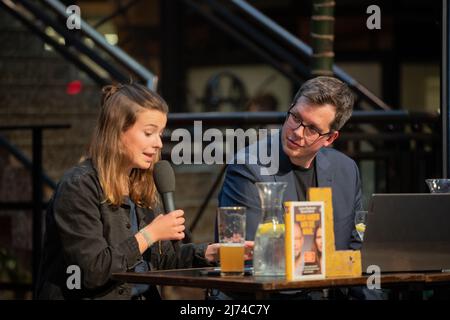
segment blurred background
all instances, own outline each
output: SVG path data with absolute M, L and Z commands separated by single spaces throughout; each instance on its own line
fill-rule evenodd
M 373 192 L 428 192 L 424 178 L 442 177 L 442 129 L 440 112 L 442 5 L 440 0 L 402 0 L 394 1 L 336 0 L 328 19 L 320 19 L 320 1 L 306 0 L 87 0 L 81 1 L 33 0 L 0 0 L 0 299 L 30 299 L 33 269 L 39 259 L 43 212 L 56 185 L 65 170 L 76 164 L 83 155 L 89 141 L 100 105 L 100 88 L 107 83 L 137 81 L 159 92 L 169 105 L 171 113 L 162 157 L 169 159 L 174 142 L 170 141 L 170 132 L 178 127 L 193 130 L 193 120 L 203 120 L 203 128 L 276 128 L 281 125 L 292 98 L 302 83 L 313 75 L 330 72 L 350 85 L 358 98 L 354 114 L 334 146 L 356 160 L 361 170 L 365 208 Z M 224 169 L 223 165 L 190 164 L 175 166 L 177 182 L 176 205 L 184 210 L 195 242 L 213 241 L 215 212 Z M 164 294 L 167 299 L 203 299 L 203 290 L 175 290 L 165 287 Z M 81 26 L 77 27 L 65 11 L 71 4 L 80 8 Z M 330 41 L 324 48 L 332 54 L 314 55 L 324 37 Z M 379 15 L 375 16 L 367 8 L 372 5 L 379 7 Z M 325 30 L 328 37 L 316 36 Z M 313 60 L 325 56 L 321 63 Z

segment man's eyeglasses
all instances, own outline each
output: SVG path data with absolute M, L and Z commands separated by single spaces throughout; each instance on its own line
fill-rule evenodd
M 287 122 L 290 128 L 295 131 L 296 130 L 301 126 L 304 128 L 303 133 L 304 138 L 307 144 L 313 144 L 319 139 L 324 136 L 326 136 L 334 132 L 332 130 L 326 133 L 320 133 L 318 129 L 315 127 L 311 125 L 305 125 L 303 124 L 303 120 L 298 117 L 297 115 L 290 111 L 288 111 L 287 114 Z

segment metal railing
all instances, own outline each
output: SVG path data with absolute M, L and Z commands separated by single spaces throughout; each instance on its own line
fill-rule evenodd
M 39 2 L 27 0 L 0 0 L 0 5 L 4 8 L 44 41 L 49 44 L 68 61 L 75 64 L 81 70 L 87 73 L 90 78 L 100 85 L 108 84 L 114 81 L 125 82 L 129 82 L 131 76 L 136 76 L 139 80 L 144 82 L 150 89 L 156 90 L 157 82 L 157 77 L 118 47 L 112 45 L 107 42 L 104 37 L 80 18 L 81 30 L 69 30 L 65 24 L 69 16 L 66 12 L 66 6 L 57 0 L 42 0 Z M 53 38 L 48 35 L 45 30 L 46 27 L 50 27 L 57 32 L 58 36 L 64 38 L 66 44 L 61 44 Z M 93 48 L 86 42 L 89 40 L 96 46 Z M 103 74 L 107 74 L 110 78 L 105 78 Z
M 147 87 L 155 91 L 157 86 L 157 76 L 143 66 L 125 52 L 122 49 L 107 42 L 104 36 L 98 32 L 82 19 L 80 17 L 81 27 L 81 32 L 95 43 L 98 47 L 102 49 L 124 67 L 139 76 L 145 83 Z M 66 11 L 66 6 L 57 0 L 40 0 L 66 21 L 69 15 Z
M 232 3 L 238 8 L 257 21 L 261 25 L 263 26 L 266 31 L 275 35 L 280 39 L 295 49 L 296 53 L 297 53 L 308 59 L 312 56 L 312 48 L 298 38 L 293 35 L 261 12 L 243 0 L 231 0 Z M 333 72 L 335 73 L 336 77 L 348 84 L 360 97 L 367 101 L 372 105 L 377 107 L 382 110 L 390 110 L 390 107 L 367 88 L 364 86 L 335 64 L 333 66 Z
M 194 10 L 212 24 L 230 36 L 235 40 L 272 66 L 298 86 L 312 75 L 308 66 L 312 53 L 312 48 L 251 5 L 243 0 L 233 0 L 227 3 L 229 6 L 214 0 L 195 1 L 191 0 L 183 0 L 185 4 Z M 349 85 L 357 95 L 357 105 L 363 109 L 368 108 L 358 102 L 365 101 L 375 110 L 391 110 L 389 106 L 372 92 L 336 65 L 333 65 L 333 71 L 337 77 Z M 256 25 L 252 24 L 249 20 L 241 18 L 236 12 L 242 13 L 255 21 Z M 286 43 L 290 49 L 285 48 Z
M 43 185 L 44 181 L 53 188 L 57 185 L 44 173 L 42 162 L 42 149 L 43 151 L 42 135 L 44 130 L 57 130 L 70 128 L 70 125 L 59 125 L 37 125 L 1 126 L 0 131 L 30 130 L 32 133 L 32 162 L 28 159 L 16 148 L 9 143 L 5 143 L 6 139 L 0 139 L 0 147 L 4 147 L 14 155 L 18 161 L 22 163 L 27 168 L 31 169 L 32 195 L 32 202 L 15 202 L 11 203 L 5 202 L 0 202 L 0 210 L 15 210 L 32 209 L 32 255 L 33 282 L 36 279 L 42 250 L 43 232 L 43 211 L 46 205 L 43 201 Z

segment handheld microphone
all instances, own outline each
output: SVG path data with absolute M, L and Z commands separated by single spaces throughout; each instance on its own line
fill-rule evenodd
M 175 184 L 175 177 L 174 172 L 169 162 L 165 160 L 161 160 L 156 163 L 154 167 L 153 173 L 153 177 L 157 190 L 161 194 L 165 213 L 168 213 L 175 210 L 174 198 Z
M 161 194 L 165 213 L 167 213 L 175 210 L 174 191 L 175 193 L 175 175 L 172 167 L 168 161 L 164 160 L 160 160 L 155 164 L 153 172 L 153 177 L 157 190 Z M 185 235 L 185 241 L 190 242 L 192 238 L 190 231 L 186 228 L 184 231 Z
M 162 198 L 165 214 L 175 210 L 174 198 L 175 184 L 175 177 L 174 172 L 169 162 L 165 160 L 160 160 L 155 164 L 153 172 L 153 177 L 156 187 Z M 180 242 L 179 240 L 171 240 L 174 250 L 177 255 L 179 254 Z M 185 228 L 185 236 L 187 236 L 188 232 Z

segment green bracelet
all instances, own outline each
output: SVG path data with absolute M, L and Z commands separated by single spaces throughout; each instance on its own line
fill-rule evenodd
M 146 230 L 144 229 L 142 229 L 138 232 L 142 234 L 147 243 L 148 247 L 149 247 L 156 241 L 153 241 L 153 240 L 150 233 Z

